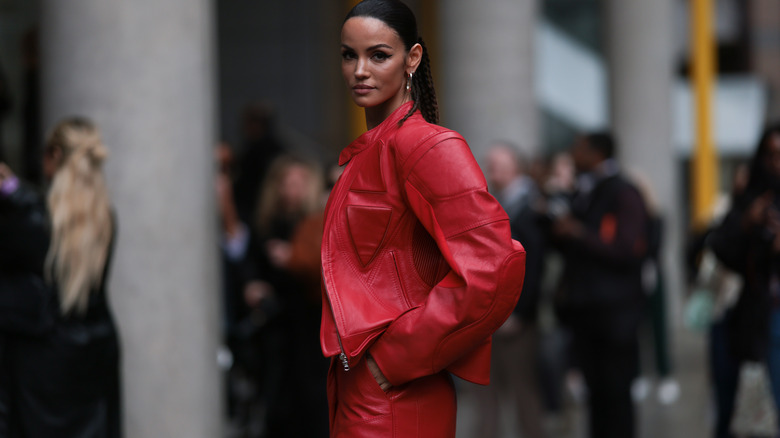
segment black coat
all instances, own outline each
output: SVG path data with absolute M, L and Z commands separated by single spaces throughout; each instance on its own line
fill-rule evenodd
M 119 383 L 119 348 L 116 330 L 106 299 L 105 283 L 110 259 L 106 264 L 100 287 L 91 293 L 86 312 L 64 316 L 60 311 L 56 284 L 50 285 L 43 280 L 43 270 L 50 237 L 45 207 L 37 194 L 23 186 L 7 199 L 0 199 L 0 306 L 11 304 L 0 308 L 0 334 L 2 347 L 0 382 L 0 437 L 27 437 L 99 438 L 120 436 Z
M 780 273 L 780 257 L 772 252 L 772 242 L 774 237 L 769 230 L 759 226 L 750 228 L 743 226 L 743 219 L 753 201 L 764 193 L 755 191 L 747 193 L 737 199 L 724 220 L 707 238 L 706 244 L 711 247 L 720 261 L 743 277 L 744 285 L 736 304 L 727 312 L 725 319 L 729 346 L 734 357 L 740 360 L 760 361 L 767 358 L 770 340 L 770 312 L 777 307 L 778 297 L 773 297 L 770 290 L 771 275 Z M 775 196 L 774 209 L 780 211 L 780 200 Z
M 537 320 L 544 268 L 547 243 L 542 217 L 535 208 L 541 196 L 533 183 L 530 183 L 526 193 L 513 199 L 499 199 L 509 218 L 512 238 L 520 242 L 526 251 L 526 269 L 522 292 L 514 311 L 517 316 L 526 324 L 535 324 Z
M 604 317 L 610 320 L 598 322 L 609 325 L 607 332 L 630 334 L 635 333 L 641 316 L 643 297 L 641 278 L 641 266 L 647 254 L 648 226 L 648 215 L 642 196 L 635 187 L 619 174 L 600 179 L 588 194 L 575 196 L 572 202 L 572 215 L 582 223 L 587 231 L 582 239 L 568 241 L 562 244 L 565 266 L 557 298 L 557 309 L 564 322 L 585 323 Z
M 0 198 L 0 333 L 31 334 L 39 334 L 51 328 L 53 321 L 51 317 L 52 294 L 43 281 L 43 263 L 48 249 L 49 241 L 45 208 L 40 197 L 32 190 L 23 186 L 7 199 Z

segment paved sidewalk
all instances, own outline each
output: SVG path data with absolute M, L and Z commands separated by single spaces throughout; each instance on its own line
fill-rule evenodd
M 639 404 L 638 411 L 640 432 L 638 438 L 707 438 L 711 436 L 711 426 L 713 418 L 706 362 L 706 339 L 704 335 L 692 333 L 682 328 L 674 332 L 674 356 L 675 376 L 680 386 L 680 395 L 676 402 L 666 405 L 658 402 L 656 381 L 650 377 L 650 389 L 646 397 Z M 577 404 L 570 400 L 565 415 L 561 418 L 546 418 L 546 424 L 550 438 L 586 438 L 586 415 L 585 406 Z M 477 435 L 472 435 L 474 416 L 474 396 L 464 387 L 459 393 L 458 438 L 482 438 Z M 519 433 L 514 432 L 511 418 L 503 414 L 502 429 L 502 438 L 511 438 L 522 437 Z

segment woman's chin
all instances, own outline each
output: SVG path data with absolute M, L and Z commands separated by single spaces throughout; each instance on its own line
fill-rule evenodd
M 371 107 L 376 105 L 376 104 L 373 100 L 360 96 L 353 96 L 352 99 L 354 103 L 358 106 L 362 108 L 366 108 Z

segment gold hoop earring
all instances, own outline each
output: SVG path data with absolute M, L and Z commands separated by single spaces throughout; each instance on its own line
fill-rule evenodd
M 409 72 L 411 73 L 408 73 L 408 78 L 406 86 L 406 91 L 409 92 L 411 91 L 413 75 L 413 72 Z

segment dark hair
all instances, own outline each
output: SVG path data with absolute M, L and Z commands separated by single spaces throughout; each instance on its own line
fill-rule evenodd
M 424 119 L 430 123 L 438 123 L 439 118 L 437 101 L 431 71 L 430 60 L 428 54 L 428 50 L 423 41 L 418 35 L 416 19 L 412 11 L 402 2 L 398 0 L 364 0 L 351 9 L 345 18 L 344 22 L 354 17 L 368 17 L 378 19 L 386 24 L 397 33 L 403 42 L 406 50 L 409 51 L 415 44 L 419 43 L 423 50 L 422 59 L 412 80 L 411 96 L 414 103 L 411 109 L 400 122 L 401 124 L 419 108 Z
M 748 183 L 746 189 L 746 193 L 755 195 L 765 191 L 776 185 L 775 178 L 767 170 L 766 164 L 767 162 L 767 155 L 769 151 L 770 139 L 775 135 L 780 136 L 780 123 L 776 123 L 766 127 L 762 134 L 753 156 L 750 162 Z
M 606 131 L 599 132 L 595 132 L 584 135 L 584 138 L 589 148 L 601 154 L 606 159 L 614 158 L 615 154 L 615 140 L 612 134 Z

